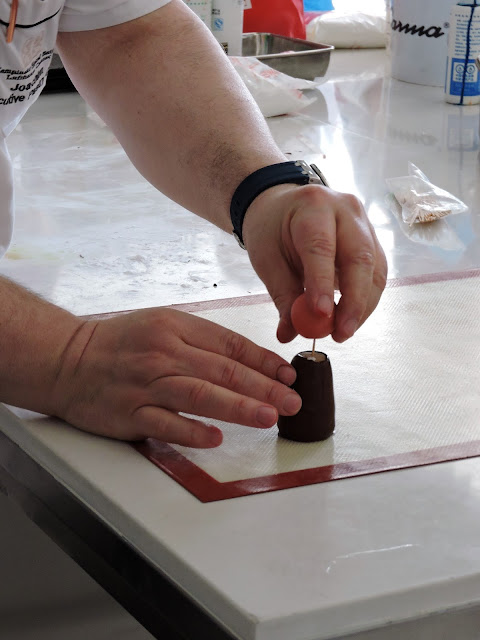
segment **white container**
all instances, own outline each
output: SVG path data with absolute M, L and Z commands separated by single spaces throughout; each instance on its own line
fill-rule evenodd
M 476 6 L 472 5 L 456 5 L 452 8 L 450 19 L 451 28 L 449 36 L 445 89 L 445 100 L 451 104 L 471 105 L 480 103 L 480 72 L 476 65 L 476 59 L 480 54 L 480 4 Z
M 213 34 L 220 43 L 228 55 L 237 56 L 242 55 L 243 12 L 244 10 L 244 0 L 212 0 L 212 6 L 211 27 Z
M 183 0 L 187 5 L 208 27 L 210 30 L 211 24 L 212 4 L 212 0 Z
M 443 87 L 445 82 L 445 64 L 448 48 L 448 37 L 450 11 L 456 0 L 391 0 L 391 77 L 404 81 L 424 85 Z

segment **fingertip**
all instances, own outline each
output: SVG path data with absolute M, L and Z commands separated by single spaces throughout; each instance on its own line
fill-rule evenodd
M 206 433 L 207 439 L 206 437 L 204 448 L 215 448 L 222 444 L 223 440 L 223 432 L 217 427 L 213 425 L 205 425 L 207 430 Z
M 281 365 L 277 371 L 277 375 L 276 377 L 278 381 L 287 386 L 291 386 L 295 381 L 297 375 L 294 367 L 287 365 Z
M 336 343 L 340 344 L 346 341 L 348 339 L 337 332 L 333 332 L 335 333 L 332 333 L 332 338 Z
M 278 412 L 274 407 L 263 405 L 257 409 L 255 417 L 258 428 L 270 428 L 275 425 L 278 419 Z
M 334 341 L 338 343 L 342 343 L 349 339 L 353 337 L 359 326 L 359 324 L 357 320 L 353 318 L 348 318 L 342 322 L 338 328 L 336 328 L 332 334 Z
M 279 323 L 277 330 L 277 338 L 280 343 L 284 344 L 290 342 L 298 335 L 293 326 L 290 322 L 282 318 Z

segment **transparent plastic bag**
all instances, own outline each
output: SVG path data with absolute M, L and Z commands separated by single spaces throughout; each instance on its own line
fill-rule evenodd
M 432 184 L 424 173 L 417 167 L 409 161 L 409 175 L 396 178 L 386 179 L 386 183 L 401 206 L 403 221 L 410 225 L 417 223 L 431 222 L 452 214 L 465 213 L 468 209 L 466 204 L 448 192 Z
M 268 66 L 254 57 L 237 57 L 231 56 L 230 60 L 258 105 L 262 113 L 266 117 L 277 116 L 299 111 L 313 103 L 318 96 L 307 97 L 301 92 L 306 89 L 314 89 L 318 83 L 304 79 L 291 77 Z
M 402 216 L 402 207 L 393 195 L 389 194 L 384 202 L 398 221 L 399 227 L 406 237 L 413 242 L 418 244 L 435 247 L 445 251 L 459 252 L 465 250 L 465 245 L 456 232 L 446 219 L 438 219 L 428 224 L 415 224 L 409 225 L 404 222 Z

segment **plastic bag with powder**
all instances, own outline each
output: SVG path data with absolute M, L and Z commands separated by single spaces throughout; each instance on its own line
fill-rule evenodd
M 337 10 L 313 18 L 307 25 L 307 40 L 319 43 L 327 43 L 332 45 L 336 48 L 345 48 L 349 49 L 362 48 L 382 48 L 386 46 L 387 40 L 387 23 L 385 15 L 370 15 L 360 12 L 342 12 Z
M 270 67 L 253 57 L 236 57 L 230 56 L 230 60 L 260 108 L 262 114 L 266 117 L 277 116 L 299 111 L 308 106 L 316 100 L 316 96 L 310 97 L 305 96 L 302 91 L 306 89 L 314 89 L 318 83 L 304 79 L 291 77 Z
M 452 214 L 465 213 L 468 209 L 467 205 L 450 193 L 432 184 L 421 170 L 409 161 L 409 176 L 388 179 L 385 181 L 402 208 L 402 220 L 408 224 L 431 222 Z

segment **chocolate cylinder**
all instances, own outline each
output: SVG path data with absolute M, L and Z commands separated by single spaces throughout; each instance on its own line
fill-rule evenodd
M 297 354 L 291 362 L 297 373 L 297 378 L 291 387 L 302 397 L 302 406 L 299 412 L 293 416 L 280 416 L 278 422 L 279 435 L 286 439 L 303 442 L 312 442 L 325 440 L 333 434 L 335 426 L 335 410 L 333 384 L 331 364 L 326 353 L 306 351 Z

